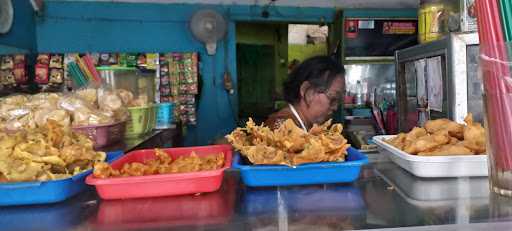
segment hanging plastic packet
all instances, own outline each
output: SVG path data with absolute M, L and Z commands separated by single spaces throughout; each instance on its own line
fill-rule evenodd
M 127 65 L 127 54 L 125 53 L 119 53 L 118 58 L 118 60 L 119 66 L 124 67 L 128 66 Z
M 37 58 L 37 62 L 35 66 L 35 82 L 39 84 L 45 85 L 48 84 L 49 80 L 49 55 L 47 54 L 39 54 Z
M 50 54 L 49 69 L 49 83 L 55 85 L 59 85 L 63 83 L 64 83 L 64 70 L 63 68 L 64 56 L 60 54 L 52 54 L 51 56 Z
M 13 69 L 16 85 L 26 85 L 28 81 L 28 77 L 26 69 L 27 65 L 26 64 L 26 60 L 25 55 L 19 54 L 14 56 L 14 71 Z
M 142 68 L 146 68 L 147 66 L 146 55 L 144 53 L 140 53 L 139 55 L 138 53 L 137 60 L 137 67 Z
M 51 68 L 50 71 L 49 82 L 53 84 L 62 84 L 64 81 L 64 73 L 63 69 L 57 68 Z
M 59 68 L 59 69 L 63 68 L 63 56 L 59 54 L 52 54 L 50 57 L 49 68 Z
M 147 53 L 146 56 L 146 68 L 150 70 L 154 70 L 156 69 L 159 58 L 159 54 L 157 53 Z
M 10 55 L 5 55 L 1 57 L 1 62 L 0 69 L 3 70 L 10 70 L 14 69 L 14 60 L 12 56 Z
M 116 53 L 110 53 L 109 56 L 108 63 L 110 66 L 114 66 L 119 64 L 118 59 L 118 57 Z
M 110 54 L 108 53 L 101 53 L 99 56 L 98 65 L 101 66 L 110 66 Z
M 126 60 L 127 66 L 128 67 L 136 67 L 137 63 L 137 54 L 133 53 L 128 53 L 126 57 L 127 61 Z

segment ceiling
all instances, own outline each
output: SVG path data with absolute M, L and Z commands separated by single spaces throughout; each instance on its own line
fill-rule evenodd
M 358 8 L 417 8 L 419 4 L 419 0 L 299 0 L 276 0 L 274 4 L 280 6 L 318 7 Z M 207 4 L 254 5 L 267 5 L 271 0 L 78 0 L 81 1 L 96 1 L 119 2 L 129 2 L 174 3 L 186 3 L 191 4 L 198 3 Z M 70 1 L 78 1 L 76 0 L 67 0 Z

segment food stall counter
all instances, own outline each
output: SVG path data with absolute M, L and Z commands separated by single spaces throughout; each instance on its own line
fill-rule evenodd
M 383 153 L 369 154 L 370 164 L 364 167 L 359 180 L 350 184 L 335 184 L 300 186 L 260 187 L 247 187 L 241 182 L 239 172 L 235 170 L 227 170 L 220 190 L 216 192 L 182 196 L 115 200 L 101 200 L 92 188 L 64 202 L 50 205 L 1 207 L 0 212 L 0 222 L 3 231 L 16 230 L 188 230 L 360 230 L 368 229 L 401 230 L 452 230 L 462 228 L 462 230 L 502 230 L 510 225 L 512 220 L 512 200 L 488 192 L 487 177 L 469 177 L 428 179 L 416 177 L 392 162 Z

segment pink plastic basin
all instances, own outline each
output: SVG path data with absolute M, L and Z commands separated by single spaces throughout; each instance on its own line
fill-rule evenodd
M 81 133 L 89 137 L 94 143 L 94 148 L 99 148 L 108 146 L 119 142 L 123 139 L 125 131 L 126 126 L 126 122 L 122 121 L 123 122 L 118 122 L 110 124 L 102 125 L 98 125 L 84 126 L 72 127 L 75 132 Z

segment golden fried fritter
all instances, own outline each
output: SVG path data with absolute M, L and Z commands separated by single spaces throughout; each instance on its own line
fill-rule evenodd
M 430 120 L 426 122 L 424 126 L 428 133 L 436 133 L 440 131 L 445 130 L 449 133 L 450 136 L 455 137 L 461 140 L 464 138 L 463 131 L 464 133 L 464 125 L 455 122 L 448 119 L 443 118 L 443 119 Z
M 418 155 L 423 156 L 435 156 L 454 155 L 472 155 L 475 153 L 474 152 L 467 148 L 461 143 L 457 143 L 459 144 L 446 144 L 429 151 L 419 152 Z
M 96 152 L 93 148 L 92 141 L 82 135 L 75 133 L 52 120 L 48 120 L 46 125 L 38 128 L 20 131 L 15 134 L 10 134 L 0 133 L 0 175 L 8 181 L 12 182 L 23 181 L 32 181 L 37 180 L 41 181 L 59 179 L 72 176 L 91 168 L 94 163 L 104 161 L 106 157 L 105 152 Z
M 246 156 L 252 164 L 280 164 L 292 166 L 304 163 L 320 162 L 327 161 L 344 161 L 348 146 L 347 141 L 341 134 L 343 128 L 341 124 L 335 124 L 331 126 L 331 120 L 321 125 L 314 125 L 308 133 L 301 129 L 290 119 L 286 120 L 279 128 L 273 131 L 264 126 L 256 126 L 250 118 L 245 128 L 237 128 L 232 133 L 227 136 L 228 141 L 233 145 L 236 150 L 240 151 L 242 155 Z
M 424 129 L 415 127 L 408 133 L 401 133 L 394 137 L 385 141 L 391 145 L 410 154 L 415 154 L 428 156 L 432 155 L 468 155 L 485 153 L 486 149 L 485 131 L 481 124 L 473 122 L 472 115 L 470 112 L 465 118 L 466 126 L 457 123 L 446 119 L 440 119 L 427 121 Z
M 187 156 L 181 156 L 173 160 L 166 152 L 160 149 L 155 149 L 155 154 L 156 158 L 144 161 L 143 163 L 136 162 L 126 163 L 118 170 L 112 168 L 109 164 L 103 163 L 99 163 L 94 166 L 93 176 L 99 178 L 119 177 L 136 176 L 141 176 L 159 174 L 182 173 L 203 171 L 214 170 L 223 167 L 225 158 L 223 153 L 208 155 L 201 157 L 197 156 L 194 152 Z
M 473 122 L 472 114 L 470 113 L 466 116 L 465 121 L 467 125 L 464 129 L 464 140 L 463 142 L 464 146 L 470 149 L 474 152 L 478 154 L 484 153 L 486 150 L 486 141 L 485 130 L 480 123 L 477 123 Z
M 405 146 L 404 151 L 411 154 L 416 154 L 420 152 L 424 152 L 445 144 L 446 144 L 450 142 L 450 137 L 443 134 L 435 134 L 431 135 L 426 135 L 421 137 L 417 139 L 413 142 Z

